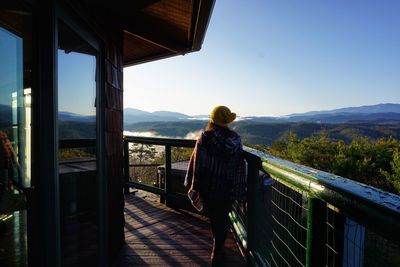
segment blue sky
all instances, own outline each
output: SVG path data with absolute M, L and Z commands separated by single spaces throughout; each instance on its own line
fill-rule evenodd
M 22 90 L 22 77 L 20 74 L 22 71 L 22 40 L 15 35 L 1 28 L 0 29 L 0 58 L 1 62 L 0 67 L 0 105 L 6 105 L 10 106 L 12 101 L 12 93 L 18 90 Z M 0 118 L 1 121 L 5 118 Z
M 60 112 L 70 112 L 83 115 L 92 115 L 96 114 L 95 102 L 96 90 L 95 72 L 96 68 L 96 58 L 93 56 L 85 54 L 72 52 L 70 53 L 66 53 L 62 50 L 58 50 L 58 75 L 59 79 L 58 86 L 58 108 Z
M 177 111 L 192 115 L 197 114 L 208 114 L 212 107 L 218 104 L 223 104 L 228 106 L 239 115 L 282 115 L 313 110 L 321 110 L 381 103 L 400 103 L 400 15 L 400 1 L 394 0 L 326 1 L 262 0 L 258 1 L 230 0 L 220 0 L 216 3 L 202 49 L 202 51 L 124 69 L 124 106 L 150 111 L 163 110 Z

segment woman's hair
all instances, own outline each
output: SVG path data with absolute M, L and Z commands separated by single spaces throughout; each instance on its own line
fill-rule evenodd
M 225 130 L 229 132 L 233 132 L 232 131 L 228 126 L 221 126 L 216 124 L 211 121 L 209 121 L 205 129 L 207 131 L 211 130 L 215 130 L 216 128 L 221 129 L 224 131 Z
M 211 121 L 209 121 L 207 125 L 205 130 L 207 131 L 210 130 L 215 129 L 216 125 Z

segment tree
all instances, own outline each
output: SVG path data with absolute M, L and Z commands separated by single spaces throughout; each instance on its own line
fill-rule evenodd
M 134 143 L 130 145 L 129 150 L 129 155 L 131 155 L 132 161 L 136 163 L 141 164 L 148 163 L 155 159 L 157 152 L 156 148 L 152 145 L 146 144 Z
M 349 145 L 342 141 L 330 140 L 327 135 L 321 135 L 299 139 L 296 134 L 290 133 L 282 139 L 275 142 L 267 152 L 276 156 L 317 169 L 333 173 L 344 177 L 362 182 L 382 189 L 391 192 L 400 194 L 400 144 L 399 140 L 392 138 L 373 140 L 366 138 L 362 138 L 354 139 Z
M 391 172 L 383 171 L 382 173 L 384 177 L 385 177 L 388 183 L 393 185 L 394 188 L 399 194 L 400 190 L 400 154 L 399 149 L 395 149 L 393 153 L 393 161 L 390 163 L 391 167 Z

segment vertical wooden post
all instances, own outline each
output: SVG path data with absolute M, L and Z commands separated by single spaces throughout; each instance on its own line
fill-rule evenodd
M 33 36 L 34 54 L 32 96 L 32 117 L 32 184 L 35 188 L 34 204 L 35 222 L 30 222 L 37 230 L 33 233 L 28 233 L 29 238 L 33 238 L 34 245 L 30 244 L 29 265 L 46 266 L 61 266 L 60 223 L 60 205 L 58 159 L 58 113 L 57 74 L 57 49 L 58 45 L 57 34 L 56 0 L 40 0 L 35 2 L 33 13 L 34 32 Z
M 170 206 L 170 201 L 169 196 L 171 192 L 170 193 L 171 185 L 171 145 L 167 144 L 166 146 L 165 144 L 165 179 L 164 183 L 165 195 L 165 204 L 168 206 Z
M 247 159 L 248 163 L 248 175 L 247 179 L 248 189 L 248 210 L 247 233 L 247 250 L 252 262 L 254 259 L 254 253 L 256 249 L 256 244 L 257 228 L 257 214 L 259 214 L 261 209 L 261 202 L 260 195 L 262 190 L 259 172 L 259 169 L 261 165 L 260 159 L 255 157 Z
M 129 141 L 124 140 L 124 176 L 125 180 L 124 191 L 125 194 L 129 194 L 129 190 L 130 186 L 128 184 L 130 177 L 130 171 L 129 148 Z

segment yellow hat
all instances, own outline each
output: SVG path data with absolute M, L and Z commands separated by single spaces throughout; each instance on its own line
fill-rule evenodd
M 215 106 L 211 112 L 210 116 L 211 122 L 212 122 L 217 125 L 225 127 L 230 123 L 236 119 L 236 114 L 231 112 L 229 108 L 225 106 Z

